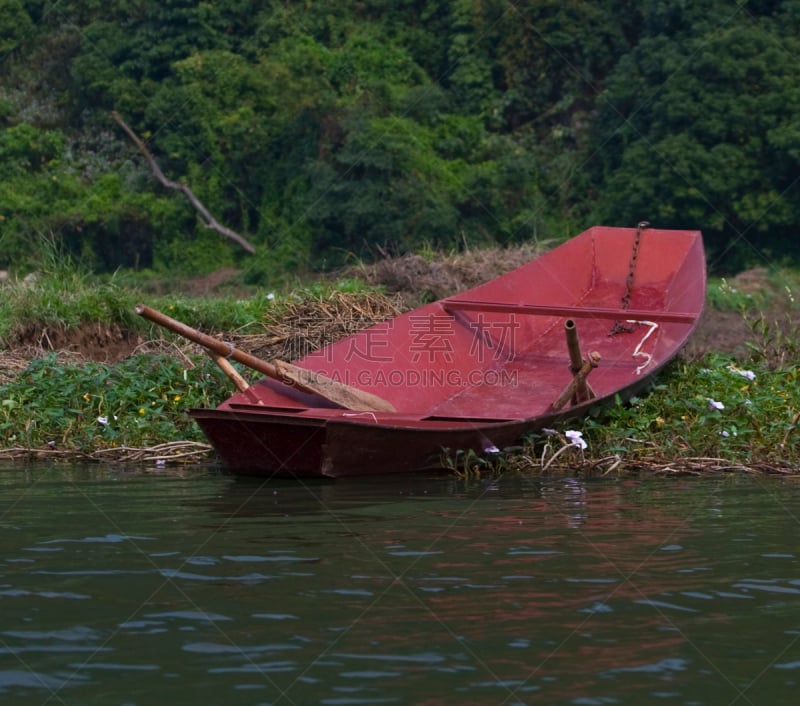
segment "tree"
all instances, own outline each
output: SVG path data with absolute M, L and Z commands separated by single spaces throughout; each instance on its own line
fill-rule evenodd
M 796 166 L 800 139 L 796 116 L 800 108 L 800 80 L 795 62 L 800 46 L 794 36 L 779 36 L 771 22 L 747 18 L 679 43 L 661 37 L 642 41 L 629 59 L 621 63 L 601 100 L 592 143 L 596 146 L 595 175 L 602 186 L 597 206 L 597 218 L 609 222 L 633 223 L 645 218 L 663 227 L 702 227 L 713 255 L 712 264 L 737 268 L 779 254 L 800 254 L 794 234 L 800 215 Z
M 34 24 L 22 4 L 20 0 L 0 0 L 0 57 L 4 57 L 18 47 L 20 43 L 27 39 L 33 34 Z

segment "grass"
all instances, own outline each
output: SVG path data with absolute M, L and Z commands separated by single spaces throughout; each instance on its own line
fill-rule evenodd
M 714 352 L 695 362 L 678 361 L 669 366 L 647 395 L 613 406 L 570 426 L 531 435 L 519 447 L 486 457 L 453 452 L 444 461 L 457 474 L 575 472 L 604 474 L 646 469 L 689 470 L 704 466 L 789 472 L 797 468 L 800 407 L 800 336 L 793 322 L 796 273 L 774 274 L 770 285 L 748 294 L 724 279 L 709 283 L 708 307 L 742 314 L 754 336 L 738 360 Z M 185 351 L 179 356 L 157 353 L 134 355 L 114 365 L 68 361 L 51 352 L 35 358 L 0 385 L 0 450 L 25 449 L 35 453 L 61 450 L 84 454 L 102 450 L 152 446 L 179 441 L 202 442 L 203 436 L 186 413 L 187 408 L 215 406 L 232 392 L 230 382 L 206 356 Z M 194 298 L 179 294 L 146 296 L 128 283 L 122 286 L 112 278 L 99 282 L 67 260 L 55 257 L 45 263 L 36 281 L 5 283 L 0 301 L 0 341 L 7 349 L 19 331 L 34 324 L 68 328 L 94 321 L 137 331 L 145 338 L 156 333 L 154 326 L 136 316 L 132 307 L 143 297 L 147 304 L 204 331 L 237 334 L 262 332 L 266 313 L 273 322 L 301 302 L 323 301 L 333 292 L 366 292 L 375 290 L 356 279 L 315 283 L 293 292 L 258 291 L 244 297 Z M 778 310 L 778 317 L 764 313 Z M 581 432 L 581 439 L 567 433 Z
M 17 333 L 36 322 L 55 327 L 65 328 L 77 326 L 83 321 L 101 321 L 112 322 L 135 327 L 132 294 L 115 287 L 113 283 L 92 285 L 77 271 L 59 271 L 40 274 L 34 280 L 4 284 L 0 301 L 0 342 L 6 347 L 10 345 Z
M 300 300 L 322 298 L 335 291 L 349 292 L 368 291 L 375 288 L 354 279 L 315 282 L 291 292 L 250 291 L 246 296 L 195 297 L 180 293 L 160 294 L 145 294 L 129 276 L 98 279 L 83 269 L 68 256 L 57 252 L 49 251 L 39 272 L 30 281 L 14 281 L 1 285 L 0 310 L 0 347 L 11 348 L 22 332 L 38 326 L 63 329 L 76 328 L 85 323 L 97 322 L 139 332 L 146 338 L 161 330 L 136 316 L 134 308 L 139 301 L 206 332 L 235 332 L 241 334 L 258 330 L 265 311 L 271 311 L 274 319 L 285 308 Z

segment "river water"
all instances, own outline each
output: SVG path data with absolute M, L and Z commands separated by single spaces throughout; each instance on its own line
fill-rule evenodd
M 98 467 L 0 466 L 0 697 L 3 704 L 104 705 L 322 705 L 404 704 L 424 706 L 486 704 L 796 704 L 800 674 L 800 484 L 765 478 L 598 480 L 512 478 L 464 481 L 440 477 L 309 483 L 237 479 L 209 467 L 157 473 Z

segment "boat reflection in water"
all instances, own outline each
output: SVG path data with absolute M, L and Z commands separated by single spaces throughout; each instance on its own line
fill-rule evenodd
M 0 508 L 4 524 L 2 568 L 3 650 L 8 658 L 0 669 L 0 693 L 10 704 L 40 704 L 54 698 L 71 703 L 151 703 L 153 693 L 177 706 L 201 703 L 375 703 L 432 704 L 735 703 L 744 693 L 751 703 L 793 703 L 796 689 L 797 610 L 800 605 L 797 553 L 791 541 L 800 511 L 800 498 L 792 484 L 750 479 L 599 480 L 514 478 L 462 481 L 435 475 L 312 481 L 241 478 L 219 473 L 143 475 L 118 471 L 77 473 L 37 469 L 3 472 Z
M 628 482 L 589 482 L 572 478 L 553 480 L 513 479 L 479 482 L 400 477 L 382 483 L 344 482 L 309 485 L 307 496 L 292 483 L 270 481 L 248 512 L 272 518 L 269 536 L 280 546 L 290 516 L 306 524 L 305 536 L 320 564 L 303 568 L 314 576 L 305 593 L 311 615 L 335 614 L 346 634 L 327 638 L 326 657 L 334 663 L 345 662 L 352 669 L 396 672 L 401 692 L 418 680 L 428 684 L 430 698 L 420 703 L 455 703 L 446 689 L 463 690 L 466 681 L 474 688 L 514 693 L 525 703 L 524 693 L 545 691 L 562 703 L 597 692 L 598 684 L 622 679 L 646 691 L 669 682 L 698 659 L 697 647 L 682 626 L 701 615 L 705 631 L 724 629 L 726 609 L 709 600 L 708 571 L 718 558 L 687 547 L 700 538 L 668 484 Z M 324 680 L 336 680 L 335 668 L 319 665 Z M 223 517 L 240 502 L 235 499 L 220 510 Z M 319 525 L 321 531 L 309 540 L 307 528 Z M 244 492 L 255 484 L 244 480 L 236 485 Z M 429 680 L 434 673 L 441 684 L 431 689 Z M 325 573 L 343 570 L 338 580 Z M 277 592 L 266 599 L 281 602 Z

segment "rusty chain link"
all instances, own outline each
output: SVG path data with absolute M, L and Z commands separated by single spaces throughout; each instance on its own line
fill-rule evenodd
M 636 265 L 638 258 L 641 236 L 642 232 L 651 225 L 648 221 L 642 221 L 637 224 L 637 229 L 634 239 L 628 273 L 626 279 L 626 288 L 621 300 L 621 308 L 626 311 L 629 307 L 631 294 L 634 281 Z M 635 329 L 633 325 L 626 326 L 621 320 L 616 320 L 612 326 L 609 335 L 613 335 L 622 332 L 631 332 Z

